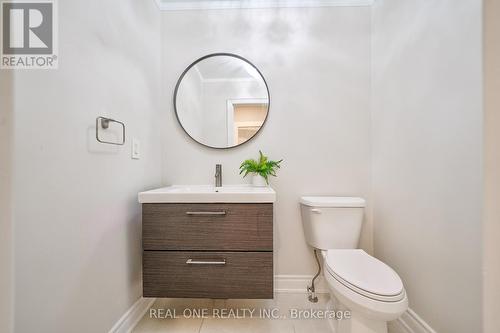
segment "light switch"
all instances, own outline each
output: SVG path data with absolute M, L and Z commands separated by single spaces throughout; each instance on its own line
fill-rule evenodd
M 131 158 L 134 159 L 140 159 L 140 142 L 137 138 L 133 138 L 132 141 L 132 149 Z

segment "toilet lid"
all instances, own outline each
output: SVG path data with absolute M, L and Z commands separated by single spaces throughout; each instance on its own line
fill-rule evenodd
M 330 207 L 335 208 L 361 208 L 365 207 L 366 203 L 363 198 L 353 197 L 346 197 L 324 196 L 305 196 L 300 198 L 300 203 L 307 206 L 313 207 L 317 207 L 328 208 Z
M 385 301 L 398 301 L 404 297 L 404 290 L 402 281 L 396 272 L 388 266 L 382 262 L 359 249 L 340 249 L 336 250 L 328 250 L 326 258 L 327 269 L 330 273 L 335 278 L 348 287 L 361 294 L 374 299 Z

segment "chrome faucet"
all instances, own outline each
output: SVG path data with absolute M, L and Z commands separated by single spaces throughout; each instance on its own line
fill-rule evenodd
M 220 164 L 216 164 L 215 179 L 215 187 L 222 187 L 222 165 Z

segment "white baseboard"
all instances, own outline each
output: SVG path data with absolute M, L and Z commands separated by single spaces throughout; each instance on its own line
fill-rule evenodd
M 134 303 L 127 311 L 115 324 L 108 333 L 130 333 L 137 324 L 148 310 L 152 306 L 156 299 L 154 298 L 144 298 L 142 297 Z
M 275 275 L 274 282 L 274 288 L 275 292 L 282 293 L 307 293 L 307 288 L 311 283 L 313 276 L 305 275 Z M 315 285 L 316 293 L 328 293 L 328 289 L 325 282 L 324 278 L 320 275 L 316 280 Z
M 388 323 L 388 332 L 391 333 L 412 333 L 411 329 L 402 321 L 399 319 Z
M 389 332 L 392 333 L 436 333 L 436 331 L 430 327 L 427 323 L 412 310 L 408 309 L 398 320 L 390 323 L 389 326 Z

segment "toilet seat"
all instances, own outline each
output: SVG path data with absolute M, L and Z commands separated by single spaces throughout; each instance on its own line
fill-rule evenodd
M 370 299 L 383 302 L 399 302 L 406 296 L 401 279 L 394 270 L 382 262 L 359 249 L 338 249 L 327 251 L 325 263 L 325 272 L 331 276 L 340 283 L 354 292 Z

